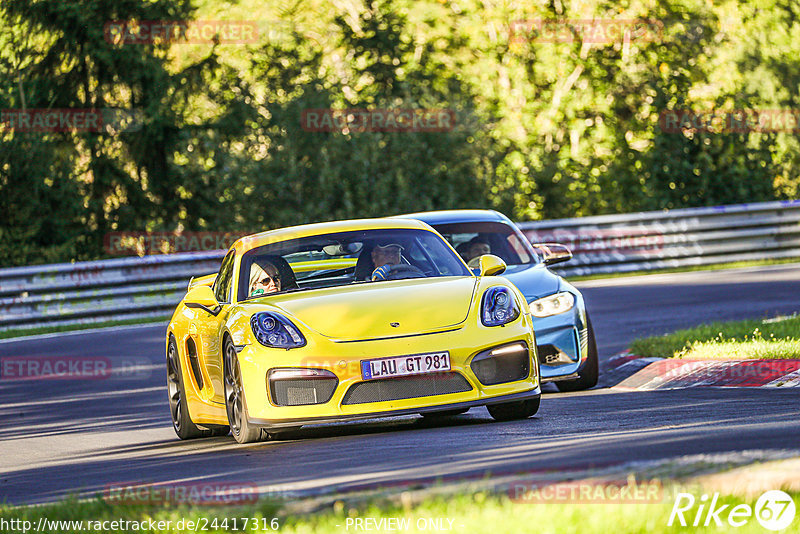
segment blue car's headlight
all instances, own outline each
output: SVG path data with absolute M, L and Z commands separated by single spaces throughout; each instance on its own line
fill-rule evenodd
M 301 347 L 306 344 L 306 340 L 297 327 L 288 319 L 282 315 L 272 312 L 260 312 L 255 314 L 251 318 L 251 327 L 256 338 L 262 345 L 273 348 L 281 348 L 288 349 Z
M 481 312 L 482 323 L 486 326 L 497 326 L 509 323 L 519 317 L 520 310 L 512 293 L 508 288 L 498 286 L 490 288 L 484 293 L 483 298 Z
M 561 292 L 535 300 L 530 303 L 530 309 L 533 316 L 538 318 L 542 318 L 551 316 L 566 312 L 573 308 L 575 302 L 575 298 L 570 292 Z

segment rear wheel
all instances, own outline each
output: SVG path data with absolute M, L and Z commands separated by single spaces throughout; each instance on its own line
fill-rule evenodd
M 247 411 L 242 383 L 241 371 L 236 350 L 231 339 L 226 337 L 224 344 L 224 368 L 226 409 L 231 432 L 238 443 L 249 443 L 258 441 L 262 436 L 262 429 L 252 425 L 248 422 Z
M 540 395 L 535 398 L 526 400 L 500 404 L 488 405 L 487 408 L 492 418 L 498 421 L 508 421 L 512 420 L 525 419 L 530 417 L 537 413 L 540 405 Z
M 455 409 L 439 411 L 431 412 L 424 412 L 419 414 L 426 418 L 440 418 L 456 416 L 467 412 L 470 408 L 463 408 L 459 409 Z
M 588 389 L 593 387 L 598 384 L 599 370 L 599 363 L 596 342 L 590 318 L 586 313 L 588 335 L 587 350 L 587 360 L 583 368 L 579 374 L 579 378 L 575 380 L 554 382 L 561 393 Z
M 192 421 L 189 414 L 179 357 L 175 338 L 170 335 L 167 352 L 167 385 L 171 418 L 174 430 L 180 439 L 192 439 L 196 438 L 227 435 L 229 431 L 228 425 L 209 425 L 205 428 L 197 425 Z

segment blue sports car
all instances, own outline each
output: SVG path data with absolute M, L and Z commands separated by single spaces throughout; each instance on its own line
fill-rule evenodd
M 560 391 L 573 391 L 591 388 L 598 383 L 598 358 L 595 338 L 582 295 L 577 289 L 561 277 L 549 270 L 548 266 L 571 259 L 572 255 L 566 246 L 554 244 L 531 245 L 516 225 L 501 213 L 489 210 L 453 210 L 408 214 L 401 217 L 418 219 L 428 223 L 447 239 L 472 268 L 482 254 L 493 254 L 503 259 L 508 267 L 502 275 L 516 285 L 528 300 L 533 318 L 542 382 L 554 381 Z

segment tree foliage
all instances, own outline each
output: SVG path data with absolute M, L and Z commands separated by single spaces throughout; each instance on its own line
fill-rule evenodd
M 519 3 L 484 0 L 371 0 L 339 6 L 320 0 L 266 3 L 255 0 L 1 0 L 0 13 L 0 110 L 75 109 L 121 110 L 131 116 L 134 127 L 81 131 L 18 131 L 0 124 L 0 260 L 4 266 L 103 257 L 102 239 L 109 231 L 194 230 L 249 232 L 312 221 L 389 215 L 418 210 L 492 207 L 521 220 L 770 200 L 798 196 L 800 147 L 794 133 L 667 131 L 659 127 L 659 116 L 670 110 L 798 109 L 800 105 L 800 28 L 797 5 L 785 0 L 758 2 L 661 0 Z M 193 20 L 253 21 L 259 28 L 258 42 L 241 44 L 123 43 L 109 39 L 105 29 L 110 21 Z M 304 112 L 327 109 L 438 109 L 453 112 L 453 127 L 444 131 L 360 131 L 343 128 L 315 132 L 303 123 Z M 534 33 L 514 33 L 514 21 L 651 21 L 658 30 L 648 38 L 595 39 L 573 28 L 572 39 L 548 40 Z

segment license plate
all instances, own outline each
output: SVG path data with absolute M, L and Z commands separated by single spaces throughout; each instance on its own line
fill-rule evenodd
M 450 371 L 450 360 L 448 351 L 430 353 L 366 360 L 361 361 L 362 378 L 366 380 L 380 378 L 396 377 L 446 371 Z

